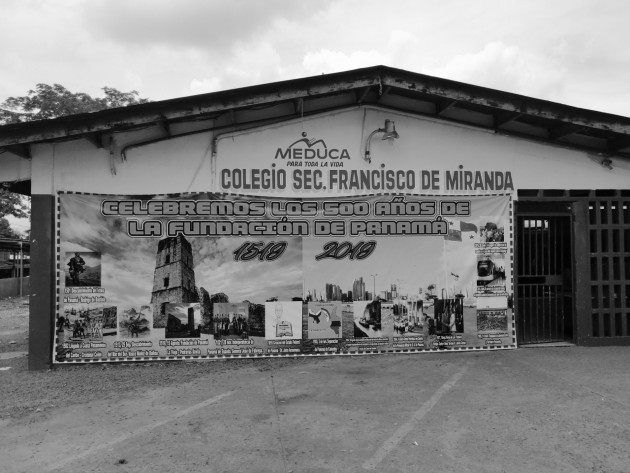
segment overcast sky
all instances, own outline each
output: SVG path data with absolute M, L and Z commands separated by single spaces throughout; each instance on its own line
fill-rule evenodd
M 134 89 L 153 101 L 378 65 L 384 65 L 559 102 L 583 108 L 630 116 L 630 27 L 630 0 L 387 0 L 229 0 L 0 0 L 0 59 L 0 102 L 10 96 L 23 95 L 37 83 L 60 83 L 72 91 L 100 95 L 104 85 L 126 91 Z

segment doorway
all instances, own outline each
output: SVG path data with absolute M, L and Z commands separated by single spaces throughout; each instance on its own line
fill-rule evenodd
M 515 241 L 515 294 L 517 338 L 519 344 L 534 344 L 556 342 L 574 342 L 573 255 L 571 204 L 566 202 L 516 202 Z

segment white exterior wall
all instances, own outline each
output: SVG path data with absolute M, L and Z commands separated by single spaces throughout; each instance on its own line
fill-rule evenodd
M 59 191 L 70 191 L 109 194 L 159 194 L 175 192 L 185 192 L 197 189 L 208 190 L 210 179 L 210 151 L 211 133 L 203 133 L 176 138 L 129 150 L 127 160 L 123 162 L 120 152 L 126 141 L 134 142 L 144 139 L 156 139 L 148 134 L 127 133 L 117 136 L 113 162 L 116 174 L 111 173 L 109 149 L 98 149 L 85 139 L 34 147 L 32 173 L 32 194 L 53 194 Z
M 589 153 L 494 133 L 480 129 L 368 107 L 361 107 L 231 134 L 217 134 L 216 169 L 271 169 L 284 169 L 288 172 L 306 167 L 287 167 L 287 160 L 275 159 L 278 148 L 284 149 L 307 133 L 307 138 L 324 139 L 329 149 L 347 149 L 350 159 L 340 160 L 346 170 L 380 169 L 382 164 L 388 169 L 439 171 L 442 195 L 458 192 L 444 187 L 444 175 L 446 171 L 454 172 L 463 166 L 463 170 L 511 172 L 515 190 L 520 189 L 627 189 L 630 185 L 630 164 L 619 158 L 612 158 L 614 168 L 610 171 L 599 164 L 603 158 Z M 110 172 L 110 149 L 98 149 L 86 139 L 32 146 L 32 193 L 49 195 L 64 191 L 110 194 L 158 194 L 188 192 L 222 191 L 217 173 L 212 171 L 212 131 L 162 141 L 130 149 L 124 163 L 119 152 L 125 145 L 158 138 L 158 132 L 154 130 L 116 134 L 114 159 L 115 175 Z M 380 140 L 378 133 L 371 141 L 372 163 L 368 164 L 363 158 L 365 140 L 371 131 L 383 126 L 385 119 L 394 120 L 400 137 L 391 145 Z M 25 160 L 15 159 L 11 166 L 3 166 L 2 180 L 26 173 Z M 290 187 L 274 195 L 293 196 L 313 195 L 313 191 L 294 191 Z M 233 189 L 230 191 L 244 194 L 262 192 Z M 336 194 L 366 193 L 353 191 L 342 192 Z M 313 159 L 320 166 L 325 160 Z
M 300 137 L 303 131 L 308 131 L 308 138 L 324 138 L 329 148 L 347 148 L 352 159 L 344 161 L 344 169 L 379 169 L 383 164 L 389 169 L 431 170 L 439 172 L 442 193 L 449 194 L 457 191 L 445 188 L 445 171 L 455 172 L 462 165 L 464 170 L 511 172 L 515 189 L 624 189 L 630 185 L 630 163 L 614 158 L 612 171 L 599 164 L 603 158 L 584 152 L 493 133 L 485 130 L 436 120 L 416 117 L 384 110 L 364 108 L 332 114 L 322 117 L 294 121 L 290 124 L 229 136 L 219 137 L 217 169 L 251 167 L 255 157 L 259 159 L 259 167 L 268 167 L 275 163 L 278 167 L 286 165 L 286 160 L 274 159 L 278 147 L 285 147 Z M 369 165 L 363 158 L 365 140 L 371 131 L 383 127 L 385 119 L 394 120 L 400 137 L 391 144 L 381 141 L 378 133 L 371 141 L 372 161 Z M 311 161 L 323 161 L 316 158 Z M 465 190 L 461 193 L 472 193 Z

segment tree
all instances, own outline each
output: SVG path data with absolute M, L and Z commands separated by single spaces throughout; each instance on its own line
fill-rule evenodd
M 0 104 L 0 125 L 55 118 L 61 116 L 93 112 L 110 108 L 124 107 L 148 102 L 147 98 L 138 98 L 138 91 L 122 92 L 112 87 L 103 87 L 104 97 L 93 97 L 88 94 L 80 92 L 76 93 L 71 92 L 59 84 L 51 85 L 40 83 L 33 89 L 29 90 L 26 96 L 10 97 Z
M 25 96 L 10 97 L 0 104 L 0 125 L 19 123 L 52 118 L 68 115 L 93 112 L 105 109 L 121 107 L 149 102 L 147 98 L 138 98 L 138 91 L 122 92 L 112 87 L 103 87 L 104 97 L 92 97 L 85 93 L 72 93 L 60 84 L 51 85 L 40 83 L 33 89 L 29 90 Z M 18 218 L 30 218 L 30 206 L 28 200 L 21 196 L 0 188 L 0 219 L 7 215 L 12 215 Z
M 27 198 L 18 194 L 11 192 L 0 186 L 0 219 L 7 215 L 11 215 L 17 218 L 30 218 L 30 206 Z
M 18 234 L 10 227 L 10 223 L 6 218 L 2 217 L 0 220 L 0 238 L 13 239 L 21 239 L 22 237 Z

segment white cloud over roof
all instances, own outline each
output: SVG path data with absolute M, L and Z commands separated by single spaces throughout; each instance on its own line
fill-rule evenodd
M 560 0 L 553 2 L 538 0 L 446 0 L 439 2 L 395 0 L 385 3 L 372 0 L 302 1 L 286 0 L 245 1 L 193 0 L 178 2 L 170 0 L 3 0 L 0 39 L 3 66 L 0 72 L 0 102 L 10 96 L 23 95 L 38 83 L 59 83 L 73 91 L 100 95 L 102 86 L 139 91 L 142 97 L 158 100 L 381 64 L 606 112 L 630 116 L 630 86 L 626 79 L 630 70 L 630 55 L 620 52 L 630 41 L 630 29 L 625 25 L 630 14 L 630 3 L 623 0 Z

